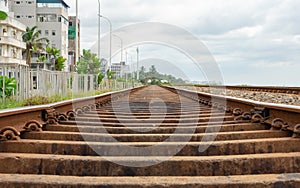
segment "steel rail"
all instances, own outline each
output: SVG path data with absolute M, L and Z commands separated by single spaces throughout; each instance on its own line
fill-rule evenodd
M 260 92 L 278 93 L 293 94 L 300 94 L 300 87 L 288 87 L 270 86 L 220 86 L 196 85 L 187 85 L 190 86 L 207 88 L 211 87 L 212 88 L 221 88 L 233 90 L 253 91 Z M 186 85 L 177 85 L 180 86 L 188 86 Z
M 0 140 L 10 140 L 19 139 L 21 132 L 36 131 L 41 131 L 43 127 L 48 124 L 52 125 L 59 124 L 59 121 L 65 121 L 85 112 L 98 108 L 110 102 L 131 92 L 136 91 L 144 87 L 142 87 L 133 89 L 107 93 L 101 95 L 79 99 L 70 100 L 51 104 L 32 107 L 28 107 L 5 110 L 0 111 Z M 250 100 L 218 95 L 208 94 L 209 93 L 196 92 L 196 98 L 195 96 L 195 92 L 184 89 L 177 89 L 164 86 L 168 90 L 197 101 L 198 102 L 226 112 L 230 113 L 234 116 L 236 121 L 252 120 L 252 122 L 270 125 L 274 129 L 279 129 L 287 131 L 293 131 L 297 136 L 300 132 L 300 107 L 294 106 L 258 102 Z M 226 104 L 222 102 L 226 100 Z
M 69 100 L 64 101 L 45 105 L 42 105 L 16 108 L 10 109 L 0 110 L 0 141 L 13 140 L 19 139 L 22 132 L 41 131 L 43 127 L 47 124 L 57 124 L 61 120 L 66 120 L 75 117 L 76 115 L 103 105 L 129 92 L 133 92 L 144 87 L 137 87 L 139 88 L 130 89 L 114 92 L 110 92 L 95 96 Z

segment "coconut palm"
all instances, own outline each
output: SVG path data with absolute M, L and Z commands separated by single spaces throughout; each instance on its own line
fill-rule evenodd
M 50 41 L 46 38 L 40 38 L 41 30 L 37 30 L 36 32 L 37 26 L 35 26 L 31 28 L 27 27 L 25 32 L 22 36 L 23 41 L 26 43 L 26 62 L 29 66 L 30 68 L 31 62 L 31 52 L 34 50 L 40 49 L 41 50 L 45 50 L 45 48 L 44 48 L 49 42 Z
M 52 62 L 53 60 L 55 70 L 60 71 L 62 71 L 64 68 L 64 62 L 67 60 L 62 56 L 60 54 L 60 49 L 54 48 L 54 47 L 52 48 L 48 46 L 46 47 L 46 51 L 50 56 Z
M 45 55 L 41 55 L 43 56 L 39 56 L 37 60 L 35 61 L 43 63 L 43 66 L 45 70 L 46 68 L 46 61 L 47 59 Z

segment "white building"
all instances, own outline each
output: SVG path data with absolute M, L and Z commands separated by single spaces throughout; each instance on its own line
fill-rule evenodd
M 113 63 L 111 67 L 111 71 L 114 72 L 113 78 L 125 78 L 126 74 L 129 73 L 129 66 L 124 63 L 126 62 L 122 62 L 118 63 Z
M 15 18 L 24 24 L 29 27 L 37 26 L 39 30 L 43 31 L 41 37 L 47 37 L 50 41 L 50 46 L 57 48 L 61 50 L 61 55 L 68 60 L 68 10 L 69 6 L 62 0 L 11 0 L 10 9 L 14 14 Z M 65 61 L 65 71 L 69 70 L 68 61 Z
M 26 61 L 24 60 L 23 59 L 22 55 L 22 51 L 26 49 L 26 45 L 22 40 L 22 35 L 26 28 L 26 26 L 13 18 L 13 14 L 8 11 L 7 1 L 1 0 L 0 1 L 0 9 L 1 13 L 0 26 L 0 63 L 3 64 L 10 66 L 22 65 L 26 65 Z

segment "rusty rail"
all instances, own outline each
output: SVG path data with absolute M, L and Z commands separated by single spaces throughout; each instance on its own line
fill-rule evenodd
M 46 105 L 42 105 L 30 107 L 25 107 L 3 110 L 0 111 L 0 141 L 11 140 L 17 140 L 22 132 L 31 131 L 41 131 L 45 124 L 57 124 L 59 121 L 68 119 L 73 117 L 85 111 L 101 106 L 122 95 L 124 95 L 128 92 L 131 92 L 142 88 L 144 87 L 134 88 L 134 89 L 118 91 L 119 92 L 110 92 L 95 96 L 78 99 L 69 100 L 61 102 L 54 103 Z
M 11 125 L 3 128 L 2 140 L 13 140 L 0 142 L 0 187 L 69 187 L 163 187 L 187 187 L 196 188 L 205 186 L 216 187 L 300 187 L 300 175 L 299 166 L 300 156 L 299 117 L 300 107 L 296 107 L 254 102 L 247 100 L 215 95 L 168 87 L 149 86 L 149 87 L 104 94 L 98 96 L 35 107 L 8 110 L 0 113 L 1 126 Z
M 56 124 L 60 121 L 66 120 L 74 117 L 78 114 L 95 109 L 119 97 L 124 96 L 129 92 L 132 92 L 144 87 L 116 92 L 112 92 L 96 96 L 79 99 L 65 101 L 52 104 L 33 107 L 27 107 L 0 111 L 0 140 L 9 140 L 18 139 L 21 133 L 25 131 L 40 131 L 45 124 Z M 208 105 L 225 111 L 234 115 L 236 120 L 251 120 L 254 122 L 266 124 L 270 125 L 274 129 L 279 129 L 287 131 L 293 131 L 297 136 L 300 131 L 300 107 L 257 102 L 244 99 L 240 99 L 198 92 L 194 92 L 183 89 L 177 89 L 170 87 L 163 87 L 171 91 L 198 101 L 200 103 Z
M 227 96 L 215 95 L 201 92 L 197 92 L 188 90 L 169 87 L 164 87 L 172 92 L 176 92 L 180 94 L 195 100 L 199 101 L 199 103 L 206 104 L 213 107 L 224 110 L 231 113 L 235 116 L 235 120 L 250 120 L 255 123 L 259 123 L 266 124 L 277 130 L 291 131 L 295 133 L 294 136 L 299 136 L 300 130 L 300 107 L 296 106 L 276 104 L 270 103 L 258 102 L 246 99 L 241 99 Z M 197 94 L 197 98 L 195 98 L 195 93 Z
M 277 93 L 294 94 L 300 94 L 300 87 L 287 87 L 269 86 L 217 86 L 199 85 L 190 85 L 194 87 L 198 87 L 209 88 L 209 87 L 216 88 L 221 88 L 233 90 L 251 91 L 262 92 Z

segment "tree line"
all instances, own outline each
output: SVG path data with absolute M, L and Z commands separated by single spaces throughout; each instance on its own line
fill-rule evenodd
M 185 81 L 181 78 L 177 78 L 172 75 L 168 74 L 165 74 L 159 73 L 154 65 L 151 65 L 148 72 L 146 72 L 146 69 L 143 65 L 139 71 L 140 82 L 144 84 L 163 84 L 162 81 L 167 81 L 167 83 L 172 84 L 185 84 Z

